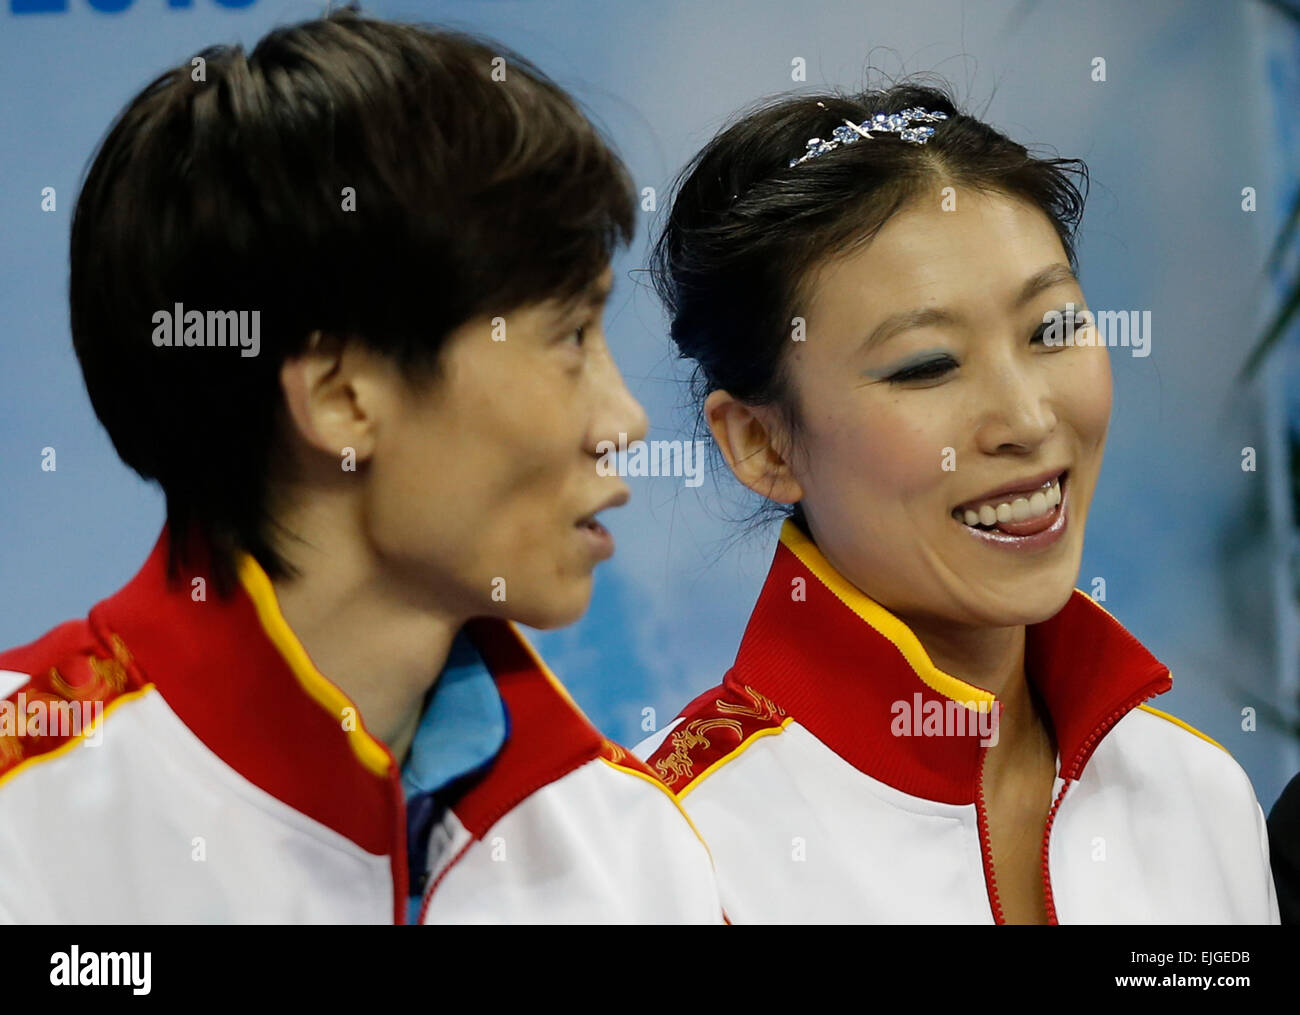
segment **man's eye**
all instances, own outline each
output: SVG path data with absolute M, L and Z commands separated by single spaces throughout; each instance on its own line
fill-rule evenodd
M 576 328 L 565 337 L 565 341 L 580 347 L 584 345 L 588 325 L 583 325 Z
M 887 378 L 890 383 L 901 383 L 915 381 L 933 380 L 942 377 L 958 365 L 949 357 L 945 356 L 926 361 L 903 369 Z

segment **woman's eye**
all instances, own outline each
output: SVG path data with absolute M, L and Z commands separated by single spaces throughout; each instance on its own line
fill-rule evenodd
M 887 378 L 891 383 L 898 383 L 939 379 L 958 365 L 950 357 L 945 356 L 920 363 L 903 369 Z
M 564 343 L 573 345 L 575 347 L 583 347 L 585 344 L 586 333 L 590 325 L 585 324 L 576 328 L 565 336 Z
M 1053 343 L 1048 348 L 1060 348 L 1073 343 L 1067 341 L 1067 337 L 1083 330 L 1087 324 L 1086 318 L 1079 314 L 1066 313 L 1060 315 L 1060 323 L 1046 322 L 1035 331 L 1030 340 L 1031 344 L 1040 343 L 1046 345 L 1045 339 L 1048 328 L 1054 328 L 1056 333 Z M 1058 335 L 1059 341 L 1055 340 Z

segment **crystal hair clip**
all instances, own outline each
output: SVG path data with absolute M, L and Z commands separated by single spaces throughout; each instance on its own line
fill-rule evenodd
M 934 126 L 913 127 L 913 123 L 927 124 L 949 119 L 948 114 L 937 111 L 932 112 L 918 107 L 912 107 L 893 114 L 876 113 L 857 125 L 846 119 L 844 125 L 835 127 L 830 139 L 812 138 L 807 141 L 807 150 L 803 155 L 790 160 L 789 168 L 839 147 L 855 143 L 860 139 L 874 140 L 868 132 L 897 133 L 901 140 L 923 145 L 934 133 Z

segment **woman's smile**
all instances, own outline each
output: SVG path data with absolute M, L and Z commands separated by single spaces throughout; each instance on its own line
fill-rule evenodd
M 969 535 L 987 546 L 1018 551 L 1038 550 L 1056 544 L 1068 526 L 1067 469 L 1063 471 L 1035 486 L 1023 484 L 1016 488 L 983 496 L 953 508 L 952 517 Z
M 1047 548 L 1058 543 L 1068 527 L 1068 484 L 1063 474 L 1059 481 L 1053 481 L 1046 492 L 1035 492 L 1030 499 L 1018 498 L 1009 504 L 1005 502 L 998 505 L 992 526 L 984 527 L 982 518 L 988 516 L 987 504 L 976 517 L 977 524 L 970 524 L 971 511 L 958 523 L 966 533 L 984 545 L 1012 551 L 1032 551 Z M 1002 521 L 1003 514 L 1008 515 L 1008 520 Z

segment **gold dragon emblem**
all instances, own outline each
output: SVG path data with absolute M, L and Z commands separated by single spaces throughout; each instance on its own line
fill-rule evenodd
M 712 743 L 708 735 L 719 729 L 733 734 L 738 744 L 743 738 L 743 725 L 738 719 L 710 717 L 692 720 L 670 735 L 671 752 L 654 763 L 655 770 L 666 785 L 672 786 L 680 779 L 690 779 L 695 775 L 692 752 L 710 749 Z M 727 715 L 738 715 L 769 721 L 785 716 L 785 710 L 746 684 L 742 689 L 750 701 L 750 705 L 728 702 L 720 698 L 715 700 L 716 710 Z

